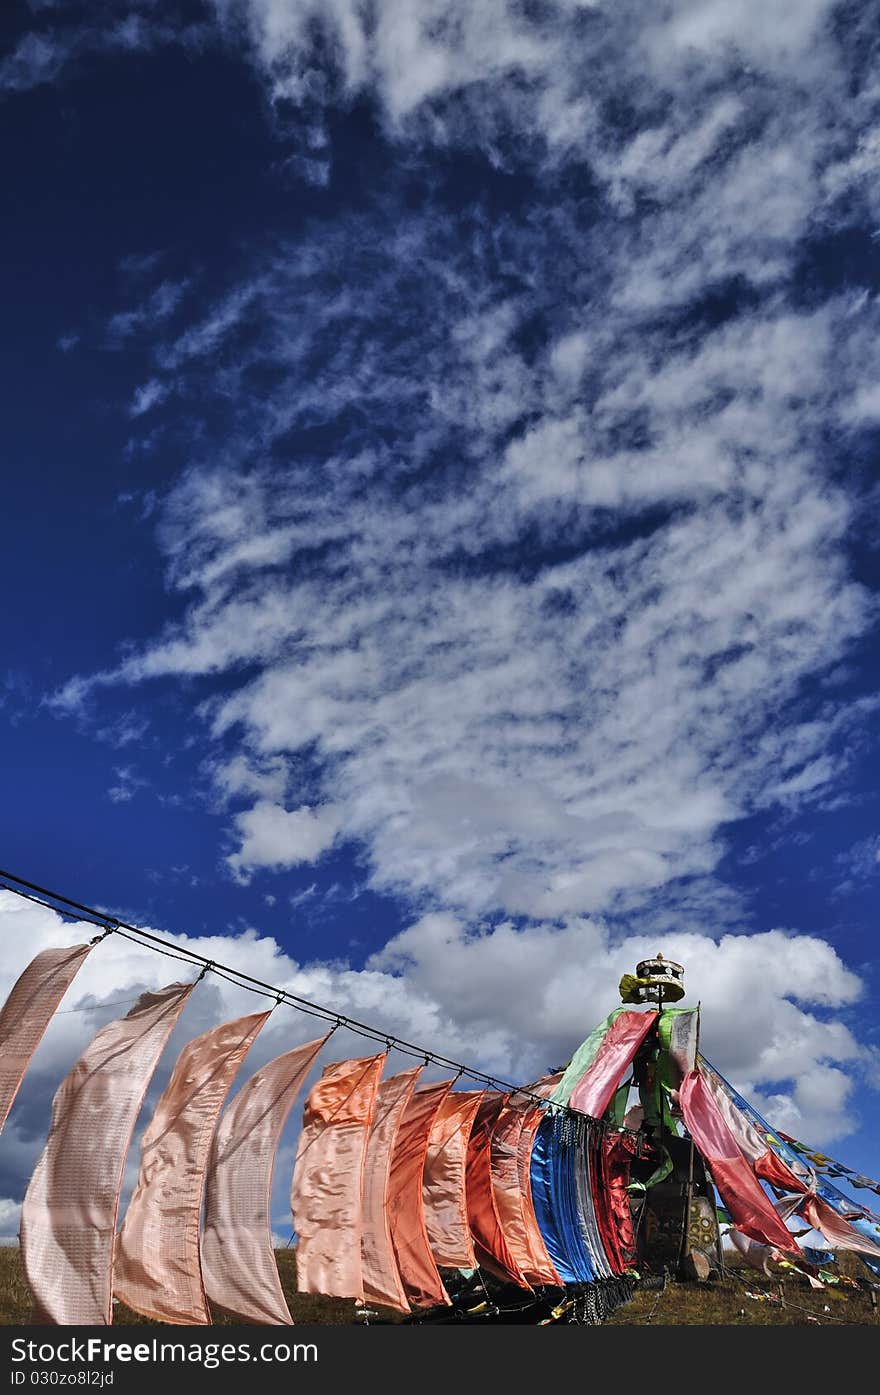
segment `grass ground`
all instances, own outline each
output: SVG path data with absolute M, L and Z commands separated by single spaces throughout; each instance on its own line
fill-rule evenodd
M 747 1298 L 746 1291 L 777 1293 L 777 1285 L 748 1270 L 734 1269 L 722 1282 L 705 1284 L 669 1282 L 664 1290 L 638 1292 L 632 1302 L 619 1309 L 609 1321 L 615 1325 L 804 1325 L 813 1317 L 822 1325 L 877 1323 L 866 1289 L 841 1289 L 812 1290 L 805 1280 L 787 1280 L 785 1287 L 785 1305 Z M 294 1322 L 330 1325 L 360 1322 L 354 1302 L 296 1293 L 295 1253 L 291 1250 L 276 1251 L 282 1283 Z M 17 1247 L 0 1248 L 0 1325 L 29 1324 L 32 1312 L 31 1296 L 24 1280 Z M 144 1323 L 144 1319 L 118 1304 L 113 1316 L 118 1324 Z M 399 1320 L 399 1315 L 386 1312 L 379 1314 L 387 1320 Z M 224 1325 L 229 1319 L 216 1312 L 214 1321 Z
M 678 1326 L 733 1325 L 818 1325 L 833 1326 L 878 1323 L 867 1289 L 829 1288 L 814 1291 L 805 1279 L 787 1280 L 784 1286 L 784 1307 L 779 1300 L 779 1285 L 750 1269 L 731 1268 L 722 1281 L 702 1284 L 669 1282 L 663 1291 L 645 1291 L 637 1294 L 631 1302 L 618 1310 L 608 1321 L 614 1325 L 674 1325 Z M 749 1297 L 748 1293 L 770 1295 L 762 1300 Z

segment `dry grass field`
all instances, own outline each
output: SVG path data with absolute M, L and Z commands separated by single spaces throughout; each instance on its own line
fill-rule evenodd
M 780 1303 L 777 1284 L 748 1269 L 732 1268 L 723 1281 L 715 1283 L 668 1283 L 664 1291 L 648 1291 L 637 1293 L 632 1302 L 619 1309 L 609 1320 L 611 1325 L 696 1326 L 719 1325 L 779 1326 L 784 1325 L 823 1325 L 828 1326 L 878 1324 L 867 1289 L 832 1288 L 814 1291 L 805 1280 L 787 1280 L 784 1291 L 784 1306 Z M 762 1300 L 748 1297 L 746 1293 L 763 1293 L 773 1296 Z
M 614 1325 L 806 1325 L 814 1320 L 822 1325 L 879 1323 L 865 1288 L 812 1290 L 805 1280 L 789 1280 L 785 1287 L 785 1307 L 777 1301 L 758 1301 L 746 1296 L 746 1291 L 777 1294 L 777 1286 L 752 1271 L 733 1268 L 723 1282 L 705 1284 L 669 1282 L 664 1290 L 647 1290 L 636 1295 L 632 1302 L 619 1309 L 609 1321 Z M 281 1249 L 276 1254 L 285 1292 L 294 1322 L 333 1325 L 361 1322 L 354 1302 L 300 1294 L 295 1289 L 295 1252 Z M 32 1320 L 31 1298 L 21 1272 L 18 1249 L 0 1247 L 0 1325 L 27 1324 Z M 118 1305 L 114 1320 L 120 1324 L 145 1323 L 143 1318 Z M 400 1321 L 400 1315 L 385 1311 L 370 1321 Z M 214 1321 L 223 1325 L 230 1320 L 216 1312 Z M 847 1266 L 855 1276 L 859 1271 L 855 1263 Z

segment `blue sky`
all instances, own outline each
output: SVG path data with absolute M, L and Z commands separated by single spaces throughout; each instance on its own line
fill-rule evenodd
M 215 950 L 382 1025 L 518 1079 L 560 1062 L 616 1000 L 616 980 L 645 951 L 681 958 L 703 1006 L 705 1051 L 779 1125 L 880 1175 L 875 904 L 880 877 L 877 775 L 878 284 L 880 280 L 878 6 L 817 0 L 671 0 L 660 12 L 635 3 L 246 0 L 187 5 L 30 0 L 3 11 L 0 87 L 3 110 L 3 650 L 0 673 L 1 861 L 20 873 Z M 38 1139 L 51 1081 L 104 1016 L 98 1007 L 47 1038 L 0 1186 L 11 1216 Z M 164 973 L 110 948 L 81 986 L 98 1005 Z M 59 925 L 4 902 L 6 980 Z M 201 1016 L 249 1005 L 216 988 Z

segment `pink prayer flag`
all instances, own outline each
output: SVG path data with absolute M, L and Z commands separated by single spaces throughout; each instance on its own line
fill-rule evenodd
M 466 1191 L 466 1165 L 471 1128 L 484 1095 L 484 1091 L 450 1091 L 439 1107 L 430 1129 L 423 1175 L 423 1200 L 426 1231 L 436 1265 L 446 1267 L 475 1268 L 476 1262 L 468 1221 Z
M 361 1251 L 364 1297 L 366 1302 L 374 1302 L 409 1313 L 410 1307 L 402 1281 L 393 1245 L 390 1216 L 390 1184 L 392 1160 L 401 1121 L 423 1067 L 419 1066 L 390 1078 L 379 1086 L 374 1118 L 367 1144 L 362 1195 L 362 1218 Z
M 115 1294 L 134 1311 L 157 1320 L 175 1324 L 208 1324 L 210 1320 L 200 1267 L 199 1231 L 206 1170 L 217 1119 L 236 1072 L 270 1013 L 263 1012 L 222 1024 L 189 1042 L 182 1050 L 142 1140 L 140 1173 L 117 1242 Z
M 55 1094 L 48 1138 L 27 1190 L 21 1214 L 21 1253 L 25 1273 L 42 1320 L 62 1324 L 109 1324 L 112 1320 L 112 1275 L 117 1212 L 125 1162 L 136 1118 L 162 1051 L 195 985 L 175 983 L 161 990 L 143 994 L 126 1017 L 111 1022 L 97 1034 Z
M 36 956 L 21 974 L 0 1011 L 0 1132 L 4 1125 L 30 1061 L 58 1005 L 92 948 L 91 944 L 81 944 L 70 947 L 47 949 Z
M 297 1236 L 297 1282 L 299 1291 L 364 1300 L 361 1254 L 362 1192 L 367 1141 L 374 1114 L 378 1087 L 386 1056 L 382 1054 L 373 1057 L 347 1060 L 328 1065 L 306 1099 L 294 1171 L 291 1204 Z
M 292 1321 L 281 1285 L 273 1249 L 270 1207 L 274 1164 L 282 1129 L 311 1067 L 327 1037 L 306 1043 L 268 1063 L 244 1085 L 223 1113 L 213 1144 L 207 1173 L 204 1229 L 201 1252 L 202 1272 L 206 1292 L 210 1301 L 246 1322 L 286 1325 Z

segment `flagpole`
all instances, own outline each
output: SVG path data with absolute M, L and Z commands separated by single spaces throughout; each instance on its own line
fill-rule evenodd
M 692 1213 L 695 1147 L 693 1137 L 690 1137 L 688 1181 L 687 1197 L 685 1212 L 685 1226 L 680 1253 L 679 1266 L 681 1267 L 688 1252 Z M 697 1023 L 694 1062 L 698 1061 L 699 1045 L 700 1005 L 698 1001 L 697 1012 Z

